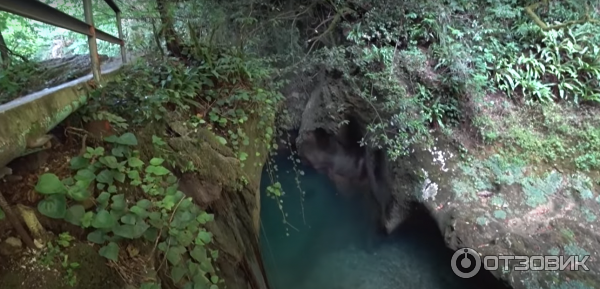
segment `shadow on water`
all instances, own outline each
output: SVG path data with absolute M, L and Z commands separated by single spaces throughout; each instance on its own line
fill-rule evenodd
M 462 279 L 453 274 L 450 263 L 453 252 L 446 247 L 435 222 L 424 208 L 416 207 L 409 220 L 390 236 L 378 236 L 370 217 L 371 213 L 360 196 L 351 197 L 338 194 L 334 185 L 327 177 L 308 167 L 297 164 L 297 168 L 303 170 L 304 176 L 293 172 L 293 161 L 281 156 L 276 159 L 277 178 L 286 194 L 278 200 L 268 197 L 265 189 L 271 182 L 269 173 L 265 170 L 261 184 L 261 249 L 269 281 L 272 289 L 402 289 L 406 288 L 427 289 L 480 288 L 484 286 L 494 288 L 509 288 L 503 286 L 487 272 L 481 272 L 475 278 Z M 306 194 L 302 203 L 301 194 L 295 177 Z

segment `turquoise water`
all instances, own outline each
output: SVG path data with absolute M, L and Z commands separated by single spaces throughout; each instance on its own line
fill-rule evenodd
M 377 236 L 369 219 L 369 212 L 364 200 L 338 195 L 334 186 L 327 177 L 299 164 L 305 175 L 299 175 L 300 187 L 307 193 L 301 203 L 301 193 L 295 180 L 298 175 L 293 170 L 292 162 L 280 156 L 276 163 L 278 168 L 277 177 L 286 193 L 279 202 L 266 196 L 265 188 L 270 182 L 269 174 L 265 171 L 262 181 L 261 222 L 261 249 L 269 281 L 272 289 L 402 289 L 406 288 L 425 289 L 480 288 L 477 284 L 470 283 L 453 275 L 450 266 L 451 253 L 444 246 L 439 232 L 435 231 L 435 223 L 422 216 L 417 216 L 402 227 L 393 236 L 385 237 Z M 288 225 L 284 224 L 284 214 Z M 491 284 L 486 282 L 489 288 Z

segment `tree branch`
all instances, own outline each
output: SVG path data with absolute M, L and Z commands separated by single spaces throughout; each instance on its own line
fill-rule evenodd
M 549 26 L 543 21 L 540 18 L 535 12 L 535 11 L 540 5 L 544 4 L 549 6 L 549 0 L 542 0 L 542 1 L 535 3 L 525 7 L 525 11 L 534 22 L 544 31 L 556 30 L 573 25 L 589 23 L 600 23 L 600 21 L 596 19 L 591 18 L 589 12 L 589 6 L 590 5 L 586 4 L 586 13 L 581 19 L 577 20 L 570 21 L 560 24 Z

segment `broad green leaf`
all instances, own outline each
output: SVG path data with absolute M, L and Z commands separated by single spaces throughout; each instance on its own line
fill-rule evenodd
M 54 194 L 46 197 L 38 203 L 38 211 L 42 214 L 48 217 L 56 219 L 62 219 L 66 215 L 67 209 L 67 201 L 65 195 L 58 195 Z
M 108 192 L 103 192 L 96 198 L 96 202 L 98 203 L 100 208 L 103 209 L 107 207 L 111 196 Z
M 150 227 L 146 232 L 144 232 L 143 236 L 146 240 L 151 242 L 155 242 L 158 236 L 158 232 L 159 232 L 157 228 Z
M 110 214 L 107 210 L 101 209 L 103 210 L 98 211 L 91 225 L 95 228 L 100 229 L 108 229 L 113 228 L 116 224 L 116 220 L 114 216 Z
M 76 184 L 68 189 L 67 195 L 72 199 L 79 202 L 85 201 L 91 197 L 91 194 L 90 189 L 89 191 L 87 187 L 80 187 L 82 186 Z
M 103 164 L 109 168 L 114 169 L 118 168 L 119 164 L 115 156 L 105 156 L 98 159 Z
M 71 186 L 75 184 L 75 181 L 73 177 L 70 177 L 63 179 L 62 182 L 65 186 Z
M 192 220 L 194 219 L 194 217 L 191 213 L 190 211 L 186 211 L 181 209 L 178 209 L 175 214 L 173 221 L 174 222 L 181 223 L 183 227 Z
M 209 214 L 205 212 L 202 212 L 196 219 L 199 223 L 204 224 L 205 224 L 214 220 L 214 216 L 213 214 Z
M 129 225 L 127 224 L 123 225 L 119 225 L 114 228 L 113 229 L 113 233 L 124 238 L 131 239 L 136 239 L 141 237 L 150 226 L 145 222 L 143 221 L 139 221 L 141 222 L 138 222 L 134 225 Z
M 103 147 L 98 147 L 93 150 L 93 154 L 99 156 L 104 155 L 104 153 L 105 151 Z
M 170 172 L 169 170 L 162 166 L 158 166 L 150 165 L 146 168 L 146 172 L 149 173 L 151 173 L 156 175 L 161 176 L 169 174 Z
M 70 169 L 73 170 L 79 170 L 88 167 L 90 163 L 89 161 L 90 160 L 80 156 L 75 156 L 77 157 L 72 158 L 70 162 Z
M 149 215 L 149 219 L 152 220 L 160 220 L 162 216 L 163 215 L 159 212 L 151 212 Z
M 138 145 L 138 142 L 136 136 L 132 133 L 128 132 L 120 136 L 116 141 L 116 143 L 129 146 L 134 146 Z
M 127 173 L 127 174 L 130 180 L 135 181 L 142 179 L 141 178 L 139 172 L 135 170 L 132 170 Z
M 121 183 L 124 183 L 125 181 L 126 175 L 124 173 L 118 172 L 114 172 L 113 175 L 114 175 L 114 179 Z
M 151 201 L 150 201 L 146 199 L 141 199 L 143 200 L 139 200 L 136 205 L 141 208 L 145 209 L 149 209 L 152 205 Z
M 125 147 L 121 146 L 116 146 L 111 150 L 111 154 L 116 157 L 123 157 L 126 151 Z
M 193 203 L 193 202 L 192 198 L 185 198 L 179 205 L 179 210 L 187 210 L 192 207 Z
M 212 239 L 212 235 L 210 232 L 204 231 L 200 231 L 197 236 L 195 241 L 197 245 L 202 245 L 210 243 Z
M 181 263 L 183 253 L 186 252 L 186 248 L 182 246 L 172 246 L 167 249 L 166 256 L 167 260 L 173 265 L 177 265 L 177 264 Z
M 72 224 L 77 226 L 81 226 L 81 221 L 83 217 L 85 214 L 85 208 L 81 205 L 77 204 L 70 207 L 67 211 L 65 215 L 64 220 Z
M 178 266 L 173 266 L 171 270 L 171 277 L 174 283 L 176 283 L 180 282 L 183 277 L 185 276 L 186 272 L 186 267 L 181 264 L 176 265 Z
M 96 180 L 101 183 L 104 183 L 109 185 L 113 184 L 114 180 L 114 175 L 112 171 L 108 169 L 104 169 L 106 170 L 102 170 L 96 177 Z
M 153 158 L 150 160 L 150 164 L 154 166 L 160 166 L 164 161 L 164 159 L 160 158 Z
M 188 259 L 187 262 L 187 269 L 189 273 L 189 276 L 193 276 L 197 274 L 204 274 L 204 272 L 200 272 L 200 265 L 196 262 L 190 259 Z
M 111 197 L 112 203 L 111 208 L 114 210 L 119 211 L 123 211 L 126 209 L 127 205 L 125 199 L 125 195 L 123 194 L 119 194 Z
M 142 208 L 137 205 L 133 206 L 128 210 L 132 213 L 142 218 L 146 218 L 147 217 L 149 213 L 143 208 Z
M 90 183 L 96 178 L 96 176 L 92 170 L 88 169 L 79 169 L 74 177 L 75 181 L 76 180 L 85 182 Z
M 49 173 L 45 173 L 40 176 L 37 183 L 35 187 L 35 191 L 41 194 L 47 195 L 58 194 L 62 194 L 66 193 L 67 189 L 57 176 L 54 174 Z
M 144 162 L 139 159 L 140 158 L 134 157 L 132 157 L 128 159 L 128 165 L 135 168 L 140 167 L 144 165 Z
M 209 289 L 211 284 L 207 277 L 203 274 L 198 274 L 194 276 L 193 275 L 194 289 Z
M 118 259 L 119 252 L 119 248 L 117 244 L 114 242 L 110 242 L 110 243 L 103 247 L 99 250 L 99 255 L 116 262 Z
M 216 137 L 220 144 L 225 145 L 227 144 L 227 140 L 224 138 L 220 136 L 216 136 Z
M 123 224 L 131 225 L 135 225 L 137 219 L 136 215 L 135 215 L 131 213 L 128 213 L 123 216 L 122 215 L 121 219 L 120 219 Z
M 87 235 L 87 240 L 94 243 L 99 244 L 104 244 L 106 240 L 105 239 L 105 234 L 103 231 L 99 230 L 95 230 Z
M 167 183 L 171 185 L 175 184 L 177 181 L 177 177 L 176 177 L 173 175 L 169 175 L 167 178 Z
M 104 141 L 111 143 L 116 143 L 119 139 L 116 135 L 112 135 L 110 136 L 109 136 L 105 138 L 104 137 Z
M 178 243 L 183 246 L 187 246 L 191 245 L 194 241 L 194 237 L 191 232 L 187 230 L 184 230 L 177 233 L 175 237 Z
M 81 220 L 81 225 L 83 228 L 87 228 L 90 227 L 94 219 L 95 215 L 93 212 L 89 211 L 88 213 L 87 211 Z
M 211 256 L 213 260 L 216 260 L 218 258 L 219 252 L 218 250 L 210 250 L 211 252 Z
M 196 262 L 201 263 L 209 260 L 207 256 L 207 254 L 206 249 L 202 246 L 195 245 L 190 254 L 190 255 Z

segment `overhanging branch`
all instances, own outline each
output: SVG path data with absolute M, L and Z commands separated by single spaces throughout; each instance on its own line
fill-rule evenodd
M 549 26 L 543 21 L 540 18 L 535 11 L 540 5 L 544 4 L 549 6 L 549 0 L 542 0 L 542 1 L 535 3 L 525 7 L 525 11 L 534 22 L 544 31 L 555 30 L 559 29 L 573 25 L 589 23 L 600 23 L 600 21 L 596 19 L 591 18 L 589 14 L 589 6 L 590 5 L 586 4 L 586 13 L 581 19 L 577 20 L 570 21 L 560 24 Z

